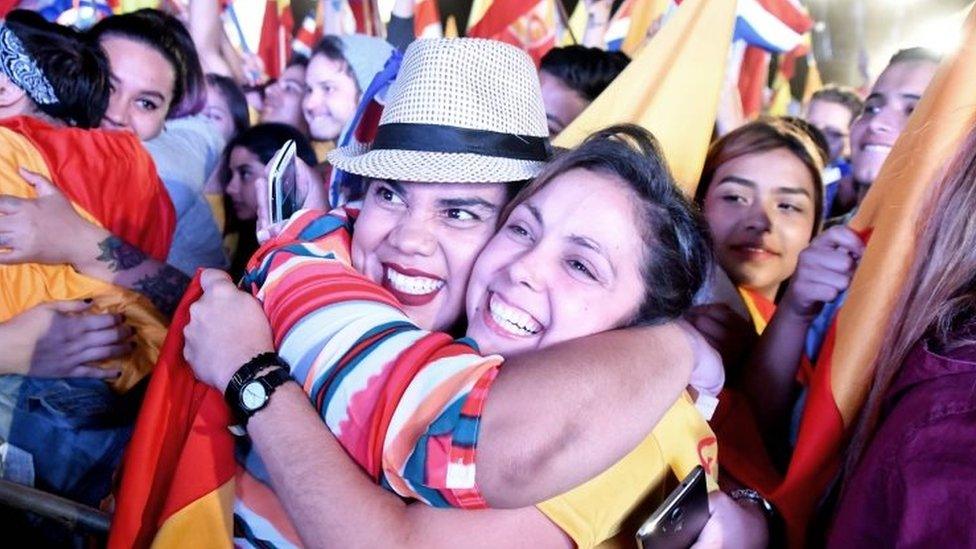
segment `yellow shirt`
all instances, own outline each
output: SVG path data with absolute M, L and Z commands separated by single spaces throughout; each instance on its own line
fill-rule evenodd
M 633 547 L 636 531 L 674 486 L 698 465 L 702 465 L 706 472 L 709 491 L 717 490 L 717 446 L 715 436 L 688 396 L 684 394 L 668 411 L 651 433 L 640 445 L 613 466 L 596 477 L 570 491 L 537 505 L 538 509 L 565 532 L 580 547 Z

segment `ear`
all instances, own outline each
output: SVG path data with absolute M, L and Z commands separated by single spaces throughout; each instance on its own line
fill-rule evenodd
M 19 87 L 13 84 L 5 74 L 0 74 L 0 108 L 8 108 L 23 102 L 30 101 L 25 91 Z

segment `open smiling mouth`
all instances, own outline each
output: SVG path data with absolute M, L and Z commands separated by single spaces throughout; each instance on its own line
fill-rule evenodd
M 420 306 L 431 302 L 445 285 L 445 281 L 427 273 L 390 264 L 383 264 L 384 269 L 383 286 L 393 294 L 403 304 L 409 306 Z
M 529 314 L 508 304 L 494 293 L 490 292 L 484 314 L 486 324 L 501 335 L 512 337 L 529 337 L 537 335 L 543 330 L 543 326 Z

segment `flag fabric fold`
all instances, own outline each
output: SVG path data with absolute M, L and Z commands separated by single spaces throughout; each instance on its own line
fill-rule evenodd
M 499 40 L 513 45 L 526 51 L 538 65 L 542 57 L 555 46 L 560 23 L 555 2 L 560 0 L 494 0 L 486 9 L 481 17 L 468 29 L 467 36 Z M 476 8 L 472 6 L 472 19 Z

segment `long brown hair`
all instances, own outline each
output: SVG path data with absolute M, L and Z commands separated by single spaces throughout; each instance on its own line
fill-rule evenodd
M 972 131 L 935 188 L 927 210 L 926 222 L 915 248 L 919 252 L 908 273 L 904 293 L 896 304 L 886 328 L 886 334 L 874 364 L 875 372 L 873 383 L 850 444 L 844 470 L 846 486 L 880 422 L 883 400 L 912 348 L 921 341 L 929 339 L 948 350 L 976 342 L 958 329 L 976 313 L 976 218 L 973 214 L 976 210 L 976 131 Z

